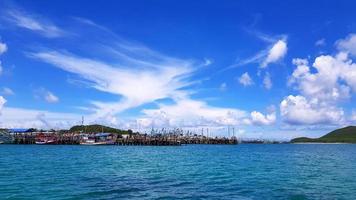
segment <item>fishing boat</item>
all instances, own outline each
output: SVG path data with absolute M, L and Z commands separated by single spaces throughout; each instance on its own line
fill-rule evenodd
M 35 144 L 41 145 L 50 144 L 55 144 L 56 142 L 56 138 L 53 136 L 47 134 L 41 133 L 40 133 L 36 135 L 35 140 Z
M 81 140 L 80 143 L 82 145 L 113 145 L 116 143 L 116 139 L 115 135 L 114 135 L 110 133 L 98 133 L 94 134 L 87 134 L 83 135 Z

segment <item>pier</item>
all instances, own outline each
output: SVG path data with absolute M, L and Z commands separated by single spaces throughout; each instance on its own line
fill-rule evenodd
M 234 145 L 238 144 L 238 141 L 234 134 L 230 137 L 216 137 L 210 135 L 207 128 L 205 136 L 202 128 L 200 135 L 190 131 L 184 131 L 178 128 L 172 129 L 171 130 L 167 129 L 156 130 L 152 128 L 151 133 L 144 133 L 134 132 L 131 130 L 122 130 L 95 124 L 93 125 L 86 125 L 74 126 L 67 130 L 50 130 L 22 129 L 0 129 L 0 144 L 41 144 L 64 145 L 111 145 L 134 146 L 174 146 L 195 144 L 228 145 Z
M 122 135 L 117 134 L 114 138 L 114 143 L 112 143 L 116 145 L 131 146 L 175 146 L 191 144 L 201 144 L 224 145 L 230 145 L 239 144 L 236 138 L 215 137 L 197 136 L 170 135 L 150 135 L 144 134 Z M 55 132 L 53 133 L 32 132 L 28 133 L 7 134 L 7 141 L 2 141 L 2 143 L 13 144 L 36 144 L 36 140 L 40 139 L 50 139 L 54 141 L 50 144 L 57 145 L 79 145 L 81 141 L 83 134 L 77 133 L 67 133 L 63 134 Z M 85 134 L 90 136 L 92 134 Z

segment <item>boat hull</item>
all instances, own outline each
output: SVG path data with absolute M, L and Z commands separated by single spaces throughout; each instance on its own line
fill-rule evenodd
M 36 141 L 35 144 L 40 145 L 46 145 L 51 144 L 55 144 L 55 141 Z
M 80 145 L 94 146 L 95 145 L 113 145 L 116 143 L 112 141 L 107 141 L 105 142 L 88 142 L 90 143 L 86 142 L 81 142 Z

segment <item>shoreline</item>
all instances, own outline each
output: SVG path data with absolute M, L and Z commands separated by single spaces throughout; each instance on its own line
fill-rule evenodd
M 324 142 L 326 143 L 320 142 L 297 142 L 293 143 L 289 143 L 292 144 L 356 144 L 356 143 L 350 143 L 336 142 Z

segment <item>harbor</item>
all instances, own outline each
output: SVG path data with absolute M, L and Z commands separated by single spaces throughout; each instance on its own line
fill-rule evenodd
M 235 145 L 239 143 L 235 136 L 227 137 L 214 137 L 201 134 L 195 134 L 188 132 L 185 133 L 178 129 L 171 131 L 151 131 L 151 134 L 134 132 L 130 130 L 125 131 L 108 127 L 97 125 L 93 125 L 89 126 L 83 126 L 81 131 L 77 126 L 68 130 L 62 130 L 58 131 L 52 130 L 48 131 L 31 129 L 14 129 L 2 130 L 0 134 L 0 143 L 5 144 L 26 144 L 49 145 L 111 145 L 134 146 L 177 146 L 191 144 L 231 145 Z M 94 131 L 98 129 L 102 131 Z

